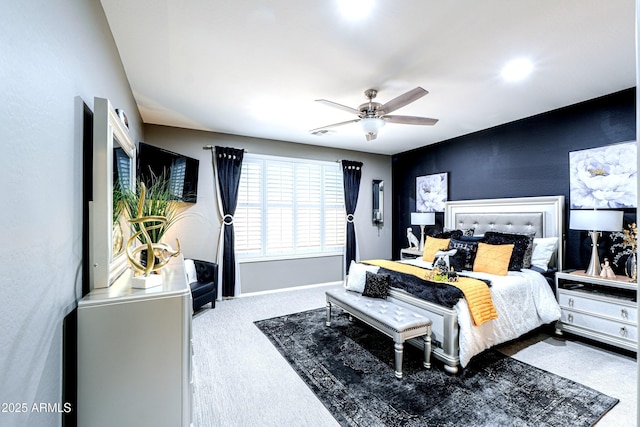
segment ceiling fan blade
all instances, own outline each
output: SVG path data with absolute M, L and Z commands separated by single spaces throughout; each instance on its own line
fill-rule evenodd
M 317 132 L 322 130 L 336 127 L 360 121 L 359 117 L 358 119 L 351 120 L 343 122 L 333 124 L 314 129 L 313 129 L 308 132 L 312 133 Z
M 328 100 L 322 99 L 318 99 L 315 101 L 329 106 L 340 109 L 344 111 L 358 115 L 360 115 L 361 112 L 359 110 L 340 104 Z
M 390 123 L 404 124 L 419 125 L 426 125 L 431 126 L 435 125 L 438 121 L 438 119 L 429 118 L 423 117 L 407 116 L 395 115 L 389 116 L 382 116 L 381 118 Z
M 365 136 L 367 141 L 372 141 L 376 139 L 377 138 L 377 134 L 375 133 L 366 133 Z
M 386 114 L 390 113 L 406 105 L 407 105 L 428 94 L 428 91 L 420 87 L 416 87 L 416 88 L 405 93 L 391 100 L 380 107 L 380 111 L 381 110 Z

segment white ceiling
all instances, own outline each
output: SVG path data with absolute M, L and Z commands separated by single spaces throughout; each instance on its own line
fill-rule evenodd
M 336 0 L 101 0 L 143 121 L 150 123 L 385 154 L 394 154 L 635 86 L 635 0 L 484 0 L 480 1 L 404 0 L 378 0 L 368 17 L 356 22 L 341 17 Z M 365 101 L 364 91 L 369 88 L 379 89 L 377 101 L 383 103 L 419 85 L 431 93 L 394 113 L 439 118 L 435 126 L 386 124 L 375 141 L 367 142 L 356 124 L 339 127 L 331 135 L 313 136 L 308 130 L 357 117 L 313 101 L 322 98 L 356 108 Z M 499 71 L 508 60 L 518 57 L 529 57 L 535 66 L 529 78 L 516 84 L 503 81 Z

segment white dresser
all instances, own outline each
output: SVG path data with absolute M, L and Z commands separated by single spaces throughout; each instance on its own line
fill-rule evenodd
M 557 298 L 562 311 L 561 318 L 555 326 L 558 333 L 564 331 L 636 352 L 638 344 L 638 320 L 637 283 L 624 276 L 616 276 L 615 280 L 587 275 L 582 272 L 557 272 L 556 277 L 556 286 Z
M 123 277 L 108 288 L 94 289 L 78 303 L 78 401 L 77 405 L 78 425 L 88 427 L 190 426 L 192 422 L 192 397 L 193 389 L 191 335 L 192 302 L 190 290 L 185 277 L 183 257 L 179 255 L 163 271 L 163 285 L 147 289 L 132 289 L 128 284 L 128 277 Z

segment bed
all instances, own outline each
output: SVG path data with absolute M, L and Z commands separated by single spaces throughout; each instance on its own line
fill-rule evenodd
M 388 300 L 400 305 L 406 305 L 423 311 L 432 321 L 433 356 L 443 362 L 447 372 L 454 374 L 467 365 L 473 356 L 495 345 L 512 340 L 542 325 L 556 321 L 560 316 L 560 310 L 549 282 L 540 272 L 522 268 L 520 272 L 510 271 L 507 276 L 497 276 L 484 273 L 467 273 L 472 276 L 491 281 L 491 293 L 498 318 L 474 327 L 465 299 L 460 299 L 452 309 L 417 297 L 401 289 L 393 288 L 389 290 Z M 447 202 L 445 209 L 445 229 L 475 229 L 474 235 L 482 235 L 489 231 L 508 233 L 535 233 L 536 238 L 557 237 L 557 247 L 549 262 L 549 269 L 561 270 L 563 263 L 563 234 L 564 196 L 537 197 L 459 201 Z M 424 267 L 425 262 L 419 259 L 401 261 Z M 410 344 L 420 348 L 424 345 L 422 340 L 410 340 Z

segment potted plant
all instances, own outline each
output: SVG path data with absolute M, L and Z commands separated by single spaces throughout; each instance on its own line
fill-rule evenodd
M 151 276 L 169 263 L 171 257 L 177 256 L 180 252 L 180 242 L 176 239 L 177 249 L 173 250 L 169 245 L 161 241 L 166 233 L 180 218 L 178 201 L 171 195 L 168 178 L 164 174 L 159 176 L 153 175 L 148 188 L 142 181 L 138 181 L 135 190 L 125 190 L 123 197 L 124 204 L 131 226 L 132 234 L 126 246 L 127 257 L 138 276 L 142 275 L 144 279 L 140 280 L 136 287 L 150 287 L 161 283 L 160 275 Z M 139 261 L 136 256 L 138 253 L 142 254 Z M 135 245 L 136 239 L 141 245 Z

